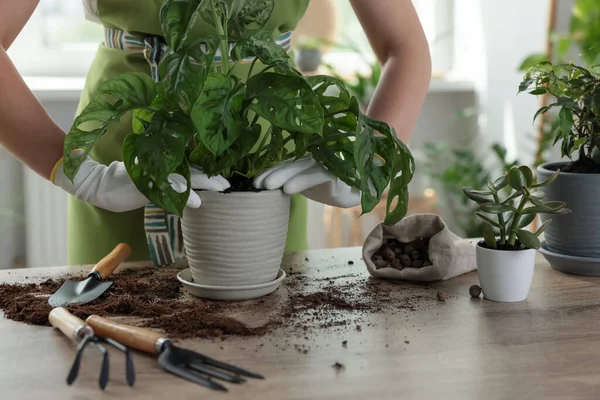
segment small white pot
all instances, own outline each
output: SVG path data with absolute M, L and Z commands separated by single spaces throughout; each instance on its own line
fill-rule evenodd
M 484 297 L 489 300 L 503 302 L 518 302 L 526 299 L 528 295 L 532 282 L 535 265 L 536 250 L 532 249 L 509 251 L 511 250 L 497 250 L 486 248 L 477 243 L 476 250 L 476 255 L 478 272 L 480 283 Z
M 240 192 L 224 193 L 209 191 L 198 191 L 202 204 L 198 209 L 185 208 L 181 222 L 184 245 L 193 280 L 196 284 L 218 286 L 241 286 L 262 284 L 275 280 L 279 272 L 286 242 L 290 208 L 290 198 L 280 190 L 257 192 Z

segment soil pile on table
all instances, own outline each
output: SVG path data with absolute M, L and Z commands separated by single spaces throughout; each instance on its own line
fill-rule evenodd
M 375 280 L 359 267 L 353 267 L 356 273 L 335 276 L 333 269 L 331 276 L 311 275 L 291 270 L 279 290 L 262 298 L 241 302 L 220 302 L 194 298 L 183 289 L 176 276 L 181 267 L 149 268 L 126 271 L 114 274 L 112 287 L 98 299 L 86 305 L 66 306 L 68 310 L 84 320 L 91 315 L 99 315 L 129 324 L 161 330 L 170 337 L 182 339 L 232 336 L 259 336 L 279 328 L 296 329 L 302 333 L 310 329 L 334 328 L 339 330 L 345 326 L 354 326 L 364 317 L 383 312 L 413 312 L 430 306 L 436 302 L 436 289 L 430 285 L 415 285 Z M 24 284 L 0 284 L 0 306 L 6 318 L 34 325 L 50 326 L 48 316 L 51 308 L 46 301 L 68 279 L 81 280 L 85 276 L 77 276 Z

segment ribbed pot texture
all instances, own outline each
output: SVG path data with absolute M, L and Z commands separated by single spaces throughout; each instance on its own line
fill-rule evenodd
M 209 191 L 198 191 L 203 204 L 197 209 L 185 208 L 181 224 L 185 248 L 194 283 L 215 286 L 241 286 L 265 283 L 275 280 L 280 268 L 286 242 L 290 208 L 290 198 L 280 190 L 271 191 L 222 193 Z
M 600 258 L 600 207 L 598 201 L 600 197 L 600 174 L 566 173 L 560 172 L 556 180 L 549 185 L 540 189 L 545 193 L 544 201 L 561 201 L 566 202 L 566 206 L 573 213 L 562 215 L 551 215 L 541 214 L 541 220 L 546 221 L 549 217 L 552 221 L 544 233 L 544 237 L 547 249 L 553 252 L 567 255 Z M 567 163 L 551 163 L 538 166 L 538 182 L 546 180 L 555 172 L 557 167 Z

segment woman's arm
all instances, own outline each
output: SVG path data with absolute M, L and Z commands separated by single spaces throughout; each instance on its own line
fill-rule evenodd
M 411 0 L 350 0 L 352 6 L 382 67 L 381 78 L 372 98 L 367 113 L 371 117 L 385 122 L 396 129 L 399 138 L 406 144 L 410 139 L 426 96 L 431 76 L 431 61 L 428 43 L 424 32 Z
M 0 145 L 8 150 L 34 171 L 48 180 L 53 168 L 62 155 L 65 134 L 53 121 L 40 103 L 29 89 L 11 61 L 6 52 L 26 23 L 37 6 L 39 0 L 0 0 Z

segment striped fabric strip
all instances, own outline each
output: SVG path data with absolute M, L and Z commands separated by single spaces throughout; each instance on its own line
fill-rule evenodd
M 133 52 L 146 54 L 148 52 L 156 51 L 164 46 L 164 39 L 159 37 L 142 37 L 133 35 L 121 30 L 110 28 L 105 28 L 105 46 L 109 48 L 118 49 Z M 292 32 L 290 31 L 283 34 L 276 39 L 276 43 L 280 46 L 288 53 L 291 48 Z M 221 50 L 218 49 L 214 60 L 219 63 L 222 57 Z M 231 42 L 228 50 L 230 54 L 236 43 Z M 247 57 L 242 61 L 253 61 L 255 57 Z M 201 44 L 201 49 L 206 52 L 207 50 L 206 45 Z

